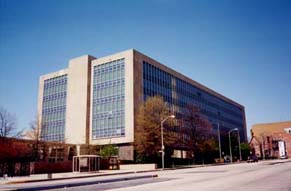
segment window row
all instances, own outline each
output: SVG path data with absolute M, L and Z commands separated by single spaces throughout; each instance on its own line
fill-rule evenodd
M 44 127 L 43 132 L 45 136 L 52 135 L 62 135 L 64 132 L 64 128 L 62 127 L 53 127 L 49 128 L 45 128 Z
M 102 138 L 114 137 L 119 136 L 123 136 L 125 135 L 125 131 L 121 129 L 122 130 L 115 130 L 107 131 L 93 132 L 93 136 L 92 137 L 93 139 Z
M 46 122 L 57 121 L 64 120 L 65 118 L 65 112 L 55 112 L 57 113 L 52 113 L 43 115 L 42 118 L 42 122 Z
M 64 135 L 43 135 L 45 136 L 41 136 L 41 140 L 46 141 L 56 141 L 61 142 L 59 141 L 64 141 Z
M 118 72 L 107 73 L 102 75 L 94 76 L 93 83 L 94 84 L 96 84 L 106 82 L 113 81 L 118 79 L 122 79 L 124 76 L 124 70 L 121 70 Z
M 61 99 L 57 99 L 43 102 L 43 109 L 51 108 L 55 108 L 62 107 L 66 105 L 66 98 L 59 98 Z
M 94 115 L 95 114 L 99 113 L 103 113 L 107 111 L 110 111 L 111 113 L 116 110 L 124 110 L 124 100 L 119 100 L 111 102 L 110 102 L 96 105 L 93 110 Z
M 124 115 L 124 109 L 120 110 L 110 111 L 108 111 L 101 113 L 102 112 L 93 114 L 93 120 L 96 120 L 108 118 L 108 119 L 117 117 L 118 116 Z
M 67 82 L 67 75 L 63 75 L 61 76 L 60 76 L 52 78 L 45 80 L 44 81 L 44 86 L 50 86 L 62 84 L 66 84 Z
M 65 86 L 57 86 L 53 88 L 49 88 L 45 89 L 44 90 L 43 96 L 48 96 L 60 93 L 65 92 L 67 91 L 67 87 Z
M 42 128 L 49 128 L 57 126 L 61 127 L 65 126 L 65 120 L 61 119 L 61 120 L 50 121 L 46 122 L 42 121 Z
M 116 85 L 124 84 L 125 80 L 124 82 L 124 78 L 119 78 L 121 79 L 117 79 L 110 81 L 103 82 L 97 83 L 95 83 L 93 87 L 94 90 L 105 88 L 113 86 L 118 86 Z
M 124 68 L 125 62 L 124 64 L 124 59 L 120 59 L 118 60 L 117 60 L 101 64 L 100 65 L 94 66 L 94 73 L 101 73 L 117 70 L 121 68 Z
M 124 98 L 124 94 L 119 94 L 117 95 L 113 95 L 105 97 L 95 98 L 93 101 L 93 105 L 101 103 L 105 103 L 114 101 L 119 100 L 125 99 Z
M 62 92 L 66 92 L 67 90 L 67 85 L 65 84 L 63 85 L 59 85 L 52 88 L 44 88 L 44 91 L 43 96 L 47 96 L 60 93 Z
M 115 95 L 123 95 L 125 90 L 124 87 L 124 85 L 118 85 L 120 86 L 115 86 L 114 88 L 114 86 L 106 88 L 95 90 L 97 91 L 94 91 L 93 99 L 95 99 L 103 97 L 107 97 Z
M 110 118 L 105 118 L 101 119 L 93 120 L 93 129 L 98 129 L 111 127 L 116 128 L 122 126 L 124 126 L 124 112 L 123 115 L 118 116 Z
M 65 90 L 64 92 L 60 92 L 55 94 L 44 96 L 43 97 L 43 101 L 47 101 L 63 98 L 65 98 L 67 93 Z
M 64 106 L 57 106 L 59 107 L 55 107 L 43 109 L 42 113 L 45 114 L 47 114 L 59 112 L 65 112 L 66 111 L 66 107 Z

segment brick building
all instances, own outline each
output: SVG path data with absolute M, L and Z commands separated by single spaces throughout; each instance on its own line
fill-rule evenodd
M 261 124 L 257 124 L 252 126 L 252 137 L 250 143 L 251 149 L 252 147 L 253 152 L 255 152 L 256 156 L 260 158 L 279 158 L 279 154 L 278 141 L 284 141 L 285 143 L 287 156 L 291 157 L 291 121 L 286 121 L 284 122 L 280 122 Z

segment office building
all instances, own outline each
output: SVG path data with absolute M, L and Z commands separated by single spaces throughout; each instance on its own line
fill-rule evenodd
M 219 122 L 221 131 L 227 131 L 231 129 L 238 128 L 242 141 L 246 140 L 246 131 L 245 112 L 243 106 L 220 94 L 183 75 L 145 55 L 133 49 L 103 57 L 97 58 L 87 55 L 70 60 L 68 68 L 55 72 L 41 76 L 39 83 L 39 93 L 38 106 L 39 120 L 41 127 L 41 139 L 48 141 L 60 141 L 73 144 L 86 144 L 101 145 L 112 143 L 119 145 L 119 152 L 133 159 L 133 149 L 135 122 L 136 113 L 140 104 L 150 96 L 161 95 L 170 106 L 174 114 L 179 114 L 179 110 L 189 104 L 193 104 L 198 105 L 202 113 L 216 126 Z

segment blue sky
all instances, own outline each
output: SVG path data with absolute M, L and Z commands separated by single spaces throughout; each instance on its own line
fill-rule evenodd
M 90 54 L 96 57 L 101 57 L 123 50 L 134 48 L 245 106 L 248 129 L 255 123 L 261 123 L 285 120 L 291 120 L 291 1 L 277 0 L 272 1 L 264 0 L 193 0 L 157 0 L 153 1 L 119 0 L 82 0 L 24 0 L 0 0 L 0 105 L 17 116 L 19 129 L 28 127 L 29 122 L 35 118 L 37 106 L 38 80 L 40 75 L 61 69 L 66 68 L 69 59 L 86 54 Z

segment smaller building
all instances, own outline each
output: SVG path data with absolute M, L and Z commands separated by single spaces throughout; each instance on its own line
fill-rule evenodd
M 250 143 L 252 150 L 258 158 L 279 158 L 279 149 L 278 142 L 282 140 L 285 144 L 285 151 L 287 156 L 291 157 L 291 121 L 286 121 L 284 122 L 279 122 L 253 125 L 251 130 L 252 136 Z

